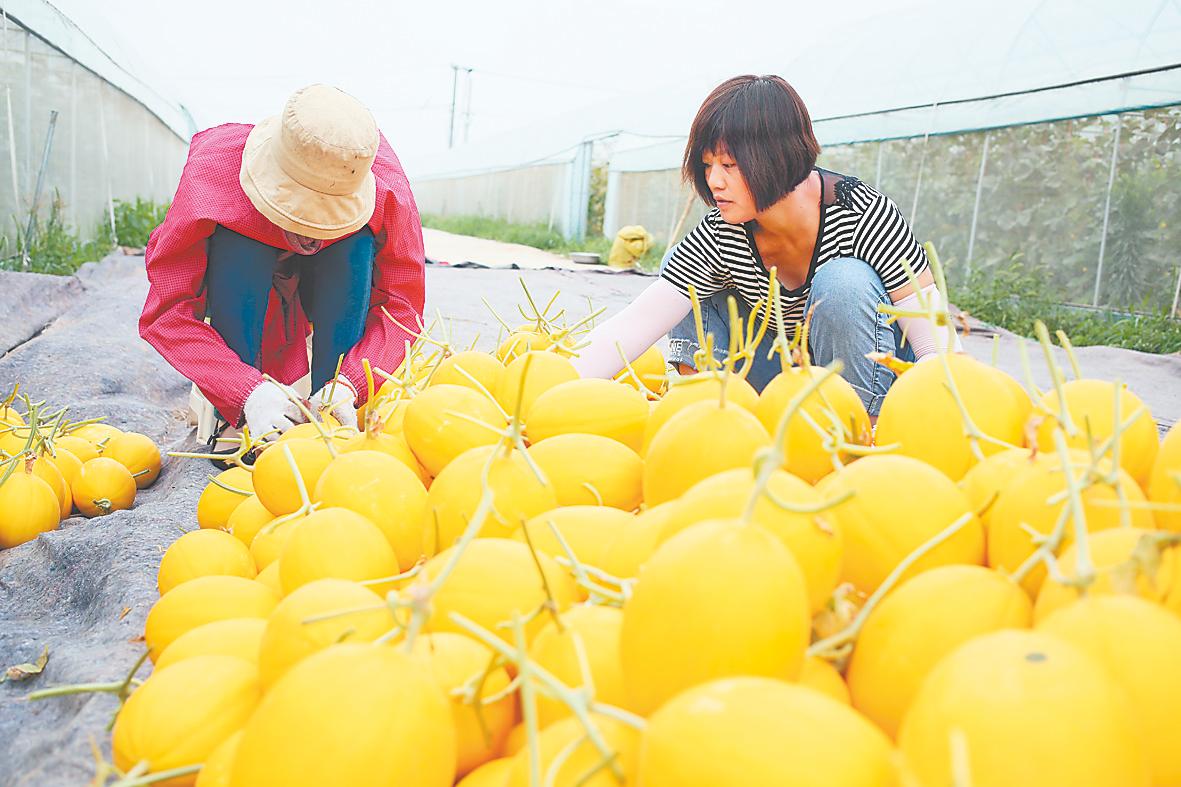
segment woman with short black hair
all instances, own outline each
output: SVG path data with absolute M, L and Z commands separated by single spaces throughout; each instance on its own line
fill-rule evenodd
M 901 318 L 892 325 L 877 309 L 878 303 L 916 309 L 921 298 L 942 304 L 924 253 L 893 200 L 856 178 L 814 166 L 820 151 L 806 106 L 786 80 L 776 76 L 740 76 L 724 82 L 704 101 L 692 125 L 683 162 L 683 175 L 712 210 L 666 255 L 659 278 L 625 309 L 595 329 L 575 365 L 583 376 L 609 377 L 623 367 L 617 346 L 632 360 L 667 333 L 670 339 L 669 361 L 691 374 L 698 345 L 689 296 L 690 285 L 701 299 L 705 333 L 714 335 L 714 354 L 720 361 L 727 353 L 730 325 L 727 298 L 733 296 L 745 325 L 755 304 L 767 296 L 772 268 L 780 283 L 780 318 L 789 336 L 811 310 L 809 349 L 813 363 L 826 365 L 839 358 L 844 364 L 843 376 L 856 390 L 872 417 L 895 377 L 890 370 L 864 357 L 871 352 L 893 353 L 904 360 L 922 360 L 947 347 L 948 335 L 925 318 Z M 779 370 L 779 362 L 766 357 L 775 333 L 769 330 L 749 370 L 748 381 L 760 391 Z M 904 259 L 916 275 L 917 289 L 906 274 Z

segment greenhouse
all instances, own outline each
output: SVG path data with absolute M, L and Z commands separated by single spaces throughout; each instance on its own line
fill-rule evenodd
M 958 7 L 926 8 L 844 33 L 838 43 L 824 40 L 780 69 L 809 104 L 823 153 L 820 165 L 873 183 L 895 200 L 921 240 L 934 243 L 954 280 L 1012 265 L 1048 281 L 1062 302 L 1120 310 L 1177 312 L 1181 273 L 1181 223 L 1166 217 L 1181 215 L 1181 107 L 1181 12 L 1175 3 L 1145 0 L 1120 3 L 1049 1 L 965 10 Z M 434 161 L 414 181 L 423 212 L 495 215 L 516 222 L 543 222 L 570 234 L 585 232 L 592 168 L 607 169 L 601 231 L 609 237 L 623 225 L 642 224 L 662 243 L 691 229 L 704 210 L 681 182 L 679 171 L 685 132 L 700 95 L 649 96 L 583 113 L 581 129 L 573 118 L 532 130 L 526 139 L 497 141 L 495 166 L 479 172 L 471 162 L 489 160 L 490 145 Z M 968 41 L 945 34 L 950 24 L 973 32 Z M 549 153 L 543 160 L 525 151 Z
M 0 215 L 4 220 L 2 257 L 22 254 L 21 239 L 34 225 L 31 218 L 52 219 L 60 226 L 78 229 L 86 239 L 101 231 L 113 231 L 115 200 L 147 199 L 165 202 L 172 195 L 195 124 L 182 105 L 156 91 L 142 74 L 130 72 L 51 3 L 40 0 L 23 0 L 3 3 L 1 35 L 3 39 L 2 73 L 5 90 L 0 107 L 0 136 L 3 140 L 0 164 L 9 174 L 0 177 Z

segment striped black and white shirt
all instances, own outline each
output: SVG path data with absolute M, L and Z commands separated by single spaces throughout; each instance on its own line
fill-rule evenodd
M 816 269 L 832 259 L 852 257 L 865 261 L 880 275 L 887 293 L 908 283 L 902 260 L 908 260 L 916 276 L 928 268 L 927 256 L 915 238 L 896 204 L 888 197 L 857 178 L 816 168 L 822 180 L 820 221 L 813 255 L 805 282 L 796 289 L 781 288 L 782 315 L 788 336 L 804 318 L 805 306 Z M 687 296 L 691 284 L 701 299 L 726 289 L 735 290 L 751 308 L 768 294 L 770 275 L 759 254 L 753 234 L 753 224 L 732 224 L 725 222 L 716 208 L 708 212 L 699 225 L 678 243 L 661 276 Z

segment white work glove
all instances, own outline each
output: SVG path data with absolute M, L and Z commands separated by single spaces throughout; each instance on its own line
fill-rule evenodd
M 243 407 L 246 423 L 253 439 L 273 440 L 289 428 L 305 420 L 297 405 L 289 398 L 288 394 L 280 384 L 272 381 L 264 381 L 251 392 Z
M 343 377 L 338 377 L 326 385 L 312 397 L 311 402 L 314 411 L 320 413 L 327 413 L 333 416 L 341 425 L 356 429 L 358 425 L 355 405 L 356 395 L 350 383 Z

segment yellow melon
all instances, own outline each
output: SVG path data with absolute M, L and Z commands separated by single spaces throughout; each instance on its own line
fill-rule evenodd
M 635 389 L 613 381 L 589 378 L 569 381 L 553 387 L 536 398 L 530 411 L 526 429 L 529 440 L 535 444 L 559 434 L 597 434 L 617 440 L 636 451 L 640 450 L 649 410 L 647 400 Z
M 824 445 L 833 429 L 839 430 L 842 439 L 851 444 L 868 445 L 871 441 L 869 418 L 861 399 L 851 385 L 837 374 L 828 377 L 788 421 L 783 443 L 785 458 L 784 469 L 810 483 L 814 483 L 834 470 L 833 456 Z M 790 368 L 775 376 L 760 394 L 755 413 L 770 435 L 775 436 L 789 404 L 804 388 L 823 373 L 821 369 L 809 366 Z M 849 462 L 849 456 L 841 452 L 839 460 Z
M 226 523 L 226 530 L 245 545 L 249 547 L 259 531 L 275 518 L 258 499 L 256 495 L 251 494 L 232 510 Z
M 664 543 L 645 564 L 624 612 L 620 651 L 626 689 L 632 706 L 642 713 L 650 712 L 682 690 L 716 678 L 735 675 L 761 675 L 792 680 L 799 675 L 809 636 L 808 600 L 804 579 L 794 558 L 776 537 L 759 526 L 730 520 L 714 520 L 693 526 Z
M 425 527 L 426 552 L 433 554 L 452 545 L 462 535 L 477 510 L 483 491 L 482 480 L 487 472 L 488 484 L 492 491 L 492 507 L 479 530 L 483 536 L 508 537 L 515 529 L 534 516 L 557 507 L 553 488 L 534 473 L 525 457 L 519 451 L 495 446 L 486 446 L 469 450 L 450 463 L 433 482 L 429 491 Z
M 428 664 L 440 689 L 449 697 L 455 726 L 457 741 L 456 775 L 461 777 L 485 762 L 497 757 L 514 722 L 516 714 L 516 693 L 505 691 L 511 681 L 504 667 L 497 667 L 486 674 L 493 652 L 483 644 L 467 636 L 446 632 L 418 636 L 413 643 L 412 654 Z M 478 695 L 464 695 L 464 690 L 474 690 L 478 684 L 482 687 Z M 493 701 L 487 701 L 499 693 L 504 695 Z M 482 703 L 478 711 L 474 704 L 478 701 Z
M 494 393 L 505 370 L 504 364 L 493 355 L 473 350 L 469 350 L 452 354 L 440 361 L 430 379 L 430 386 L 444 384 L 464 386 L 478 390 L 477 384 L 489 393 Z
M 449 787 L 454 781 L 456 738 L 449 704 L 426 665 L 397 648 L 347 643 L 324 649 L 297 664 L 272 686 L 246 725 L 232 766 L 231 787 L 321 787 L 325 785 L 381 785 L 405 787 Z
M 319 579 L 302 586 L 279 601 L 268 618 L 260 640 L 258 660 L 262 685 L 269 689 L 293 666 L 314 653 L 342 642 L 370 642 L 392 631 L 395 626 L 393 614 L 380 596 L 372 590 L 348 579 Z
M 640 452 L 644 456 L 655 435 L 672 416 L 689 405 L 704 400 L 720 401 L 723 395 L 722 373 L 706 372 L 678 379 L 669 389 L 662 399 L 651 408 L 651 415 L 646 424 Z M 753 413 L 757 408 L 760 396 L 745 379 L 732 373 L 726 380 L 724 390 L 725 402 L 735 404 Z
M 1113 436 L 1117 387 L 1115 383 L 1094 379 L 1071 380 L 1063 385 L 1067 413 L 1077 433 L 1067 438 L 1067 445 L 1072 448 L 1088 449 L 1091 441 L 1101 443 Z M 1119 465 L 1142 487 L 1147 487 L 1159 444 L 1156 424 L 1148 407 L 1124 385 L 1118 388 L 1121 424 L 1131 422 L 1121 433 L 1119 444 Z M 1038 405 L 1038 412 L 1047 416 L 1037 429 L 1037 446 L 1042 452 L 1055 451 L 1053 432 L 1058 425 L 1061 411 L 1057 391 L 1052 389 L 1044 394 Z M 1112 453 L 1110 449 L 1103 455 L 1111 459 Z
M 446 384 L 432 386 L 415 397 L 407 406 L 402 431 L 408 444 L 421 464 L 431 476 L 437 476 L 453 459 L 472 448 L 494 444 L 500 439 L 496 431 L 504 428 L 505 420 L 497 405 L 485 395 L 467 387 Z
M 415 474 L 423 484 L 428 484 L 430 477 L 409 447 L 400 431 L 396 433 L 389 433 L 382 431 L 369 431 L 354 436 L 344 443 L 343 450 L 347 452 L 358 451 L 376 451 L 390 455 L 403 464 Z
M 516 540 L 531 543 L 533 548 L 555 560 L 560 558 L 566 561 L 569 557 L 561 542 L 573 552 L 576 559 L 585 566 L 603 568 L 607 551 L 634 521 L 634 516 L 621 510 L 602 506 L 570 506 L 556 508 L 533 517 L 511 535 Z M 554 530 L 561 534 L 562 541 L 555 535 Z
M 158 446 L 146 435 L 134 432 L 123 432 L 113 437 L 105 446 L 103 456 L 113 459 L 126 467 L 133 475 L 138 488 L 146 488 L 154 483 L 161 471 L 161 458 Z
M 133 504 L 137 488 L 135 480 L 125 466 L 114 460 L 103 456 L 83 462 L 82 469 L 71 490 L 73 501 L 79 512 L 88 517 L 104 516 L 116 511 L 129 509 Z
M 390 578 L 399 573 L 398 558 L 383 532 L 367 518 L 348 508 L 321 508 L 307 516 L 292 532 L 282 550 L 279 564 L 280 580 L 285 594 L 290 594 L 299 587 L 318 579 L 337 578 L 363 582 Z M 384 583 L 375 585 L 375 589 L 381 591 L 392 586 Z
M 158 671 L 192 657 L 206 655 L 218 655 L 233 656 L 254 664 L 258 662 L 260 645 L 267 621 L 260 618 L 231 618 L 211 622 L 189 630 L 173 641 L 156 659 L 154 668 Z
M 310 499 L 320 476 L 334 458 L 325 444 L 321 439 L 298 438 L 273 444 L 261 453 L 255 461 L 253 473 L 254 490 L 262 504 L 276 517 L 294 512 L 302 506 L 298 483 L 287 456 L 289 451 L 293 460 L 303 487 Z
M 250 470 L 242 467 L 234 466 L 219 473 L 214 477 L 218 483 L 211 482 L 204 488 L 197 502 L 197 520 L 200 528 L 226 529 L 230 516 L 238 506 L 254 493 L 253 475 Z
M 662 394 L 667 386 L 666 365 L 664 357 L 657 345 L 653 345 L 631 363 L 631 373 L 626 369 L 622 370 L 614 379 L 636 388 L 642 392 L 646 391 L 656 395 Z
M 257 575 L 257 571 L 248 548 L 240 541 L 225 531 L 210 529 L 199 529 L 184 534 L 169 546 L 161 559 L 158 572 L 158 588 L 161 596 L 183 583 L 202 576 L 217 575 L 237 576 L 252 580 Z
M 1085 588 L 1085 596 L 1118 595 L 1136 595 L 1162 605 L 1181 615 L 1181 547 L 1163 542 L 1153 532 L 1137 528 L 1117 527 L 1090 534 L 1087 539 L 1089 561 L 1095 569 L 1095 579 Z M 1080 589 L 1074 585 L 1062 583 L 1052 577 L 1047 577 L 1038 590 L 1034 607 L 1034 620 L 1039 623 L 1057 610 L 1068 606 L 1080 598 Z M 1072 544 L 1063 550 L 1057 561 L 1060 577 L 1068 582 L 1078 576 L 1077 546 Z
M 397 556 L 400 570 L 409 570 L 424 553 L 423 520 L 427 505 L 427 492 L 416 474 L 395 458 L 379 451 L 352 451 L 340 455 L 327 467 L 317 483 L 312 499 L 328 507 L 339 507 L 351 510 L 378 526 Z
M 510 416 L 519 412 L 522 418 L 526 418 L 538 396 L 562 383 L 579 379 L 579 375 L 570 360 L 553 352 L 531 351 L 520 355 L 508 363 L 493 392 L 498 402 Z
M 529 649 L 529 656 L 538 665 L 569 687 L 576 688 L 585 685 L 583 667 L 585 663 L 597 701 L 618 707 L 629 708 L 628 698 L 624 687 L 619 645 L 624 615 L 619 609 L 589 605 L 579 605 L 571 608 L 561 615 L 561 628 L 551 621 L 539 632 Z M 560 701 L 539 695 L 537 702 L 539 725 L 543 728 L 571 714 L 570 708 Z
M 676 696 L 653 714 L 644 733 L 637 776 L 638 783 L 684 787 L 830 787 L 876 787 L 895 783 L 891 743 L 880 731 L 851 708 L 812 689 L 769 678 L 744 676 L 712 681 L 690 689 Z
M 615 440 L 600 435 L 576 434 L 556 435 L 530 447 L 530 455 L 553 486 L 558 504 L 563 506 L 584 505 L 602 505 L 629 511 L 636 509 L 642 501 L 642 476 L 643 462 L 635 451 Z
M 882 402 L 874 439 L 878 445 L 899 444 L 898 453 L 925 461 L 957 482 L 978 461 L 966 432 L 961 411 L 951 391 L 952 381 L 970 418 L 981 432 L 1012 447 L 1022 446 L 1024 439 L 1024 425 L 1032 409 L 1032 403 L 1006 373 L 963 354 L 950 354 L 945 357 L 947 368 L 940 358 L 919 364 L 898 377 Z M 981 440 L 977 448 L 986 456 L 1004 449 L 1003 445 Z
M 828 499 L 853 494 L 829 512 L 843 536 L 845 550 L 840 577 L 865 594 L 872 593 L 905 557 L 970 511 L 970 504 L 962 491 L 944 474 L 922 461 L 905 456 L 875 455 L 858 460 L 824 479 L 820 489 Z M 978 519 L 973 518 L 953 535 L 918 559 L 902 576 L 909 577 L 936 566 L 951 564 L 981 564 L 984 556 L 984 534 Z M 905 490 L 916 490 L 915 494 L 907 494 Z
M 171 643 L 187 631 L 210 622 L 233 618 L 267 618 L 279 601 L 273 591 L 260 583 L 240 577 L 215 575 L 196 578 L 177 586 L 159 598 L 148 613 L 144 633 L 150 656 L 155 660 Z
M 980 566 L 951 565 L 934 568 L 905 581 L 873 609 L 860 632 L 846 674 L 853 706 L 894 737 L 905 713 L 927 674 L 943 657 L 968 640 L 985 633 L 1006 628 L 1028 628 L 1031 623 L 1031 603 L 1018 584 L 998 573 Z
M 843 677 L 831 663 L 818 657 L 809 655 L 805 659 L 798 681 L 798 684 L 815 690 L 846 705 L 850 705 L 851 701 L 848 687 Z
M 1150 784 L 1147 758 L 1126 693 L 1093 657 L 1066 641 L 1046 633 L 1010 630 L 981 635 L 960 646 L 936 665 L 917 693 L 899 731 L 899 746 L 907 764 L 921 785 L 950 784 L 960 779 L 977 787 L 1011 787 L 1018 784 L 1045 787 L 1127 787 Z
M 643 480 L 644 500 L 652 506 L 678 497 L 699 481 L 726 470 L 752 466 L 757 454 L 770 446 L 771 440 L 764 427 L 750 411 L 733 404 L 723 405 L 713 400 L 696 402 L 687 406 L 668 420 L 652 440 L 645 458 Z M 708 435 L 720 436 L 715 440 L 707 439 Z
M 1015 572 L 1036 550 L 1030 530 L 1046 536 L 1052 533 L 1062 511 L 1068 504 L 1063 495 L 1067 487 L 1065 472 L 1055 454 L 1050 460 L 1027 468 L 1002 489 L 989 514 L 988 564 L 1003 571 Z M 1090 533 L 1120 526 L 1126 519 L 1116 505 L 1121 494 L 1132 503 L 1144 503 L 1144 497 L 1136 483 L 1123 471 L 1119 469 L 1115 485 L 1099 481 L 1082 490 L 1081 499 L 1086 528 Z M 1136 527 L 1151 529 L 1154 523 L 1152 512 L 1144 508 L 1133 507 L 1127 512 L 1126 521 Z M 1031 595 L 1035 595 L 1046 574 L 1045 566 L 1037 565 L 1024 576 L 1022 584 Z M 1076 479 L 1080 478 L 1091 464 L 1086 452 L 1072 451 L 1070 471 Z M 1075 526 L 1072 518 L 1066 525 L 1063 547 L 1073 542 Z
M 752 521 L 777 536 L 797 560 L 806 582 L 811 609 L 814 614 L 825 607 L 839 579 L 843 552 L 843 542 L 840 532 L 826 513 L 810 514 L 795 513 L 781 508 L 772 499 L 803 506 L 820 506 L 825 498 L 808 484 L 784 471 L 776 470 L 769 480 L 768 491 L 773 498 L 762 495 L 752 510 Z M 755 487 L 754 473 L 749 469 L 739 468 L 714 475 L 696 484 L 675 502 L 660 531 L 660 543 L 692 525 L 709 519 L 742 517 L 746 511 Z
M 1054 613 L 1039 624 L 1037 629 L 1070 642 L 1102 663 L 1111 679 L 1127 692 L 1148 755 L 1154 784 L 1181 784 L 1181 727 L 1175 723 L 1174 712 L 1181 703 L 1181 672 L 1176 668 L 1181 653 L 1181 620 L 1155 604 L 1130 596 L 1092 596 Z
M 112 749 L 115 766 L 126 771 L 142 762 L 148 763 L 151 772 L 160 772 L 203 763 L 223 741 L 242 728 L 256 708 L 259 698 L 257 671 L 253 664 L 231 656 L 210 655 L 191 658 L 155 673 L 132 693 L 117 715 L 112 736 Z M 193 784 L 195 776 L 189 775 L 153 782 L 168 787 L 180 787 Z
M 455 611 L 512 644 L 513 632 L 508 626 L 516 616 L 529 621 L 524 625 L 527 638 L 532 639 L 548 620 L 547 614 L 535 614 L 547 600 L 546 589 L 547 584 L 558 611 L 566 609 L 575 597 L 574 583 L 560 567 L 544 554 L 533 555 L 524 543 L 500 538 L 479 538 L 472 541 L 458 558 L 452 572 L 433 598 L 432 613 L 427 623 L 427 631 L 467 633 L 449 617 Z M 424 580 L 433 580 L 452 559 L 456 549 L 450 548 L 428 560 L 420 577 Z M 544 573 L 545 583 L 538 569 L 539 563 Z

